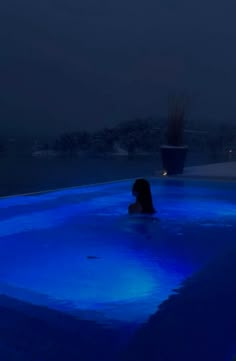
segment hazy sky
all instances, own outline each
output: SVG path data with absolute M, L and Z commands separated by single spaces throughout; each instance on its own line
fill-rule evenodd
M 192 116 L 207 119 L 233 120 L 236 115 L 236 49 L 235 45 L 236 33 L 236 24 L 235 20 L 236 6 L 235 0 L 72 0 L 0 0 L 0 36 L 1 42 L 0 65 L 0 131 L 13 134 L 17 131 L 31 133 L 50 133 L 82 128 L 91 128 L 111 125 L 120 120 L 141 116 L 165 114 L 168 94 L 174 90 L 188 93 L 193 97 Z

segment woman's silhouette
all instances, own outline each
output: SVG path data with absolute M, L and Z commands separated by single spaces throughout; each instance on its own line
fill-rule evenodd
M 129 205 L 128 210 L 129 214 L 153 214 L 156 212 L 153 206 L 152 196 L 149 182 L 147 180 L 143 179 L 137 179 L 133 185 L 132 189 L 132 193 L 136 198 L 136 199 L 135 203 Z

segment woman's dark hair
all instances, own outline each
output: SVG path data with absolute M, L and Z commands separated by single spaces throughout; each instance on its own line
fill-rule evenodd
M 132 191 L 134 195 L 136 195 L 138 201 L 142 208 L 142 213 L 148 214 L 152 214 L 156 212 L 153 206 L 152 196 L 149 182 L 147 180 L 143 179 L 137 179 L 133 185 Z

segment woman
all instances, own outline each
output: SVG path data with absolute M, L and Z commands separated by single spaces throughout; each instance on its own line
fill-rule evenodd
M 132 193 L 136 198 L 136 199 L 135 203 L 129 205 L 128 210 L 129 214 L 153 214 L 156 212 L 153 206 L 152 196 L 149 182 L 147 180 L 143 179 L 137 179 L 133 185 L 132 189 Z

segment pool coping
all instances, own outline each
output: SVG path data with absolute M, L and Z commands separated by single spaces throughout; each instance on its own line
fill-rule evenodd
M 139 177 L 134 177 L 136 178 L 119 179 L 117 180 L 104 182 L 92 183 L 81 184 L 76 186 L 66 187 L 49 189 L 40 191 L 25 193 L 21 193 L 6 195 L 0 196 L 0 200 L 2 199 L 15 197 L 28 196 L 38 195 L 48 193 L 61 191 L 65 190 L 76 189 L 86 187 L 93 187 L 102 185 L 106 185 L 121 182 L 131 181 Z M 147 177 L 144 178 L 154 178 L 149 176 Z
M 179 175 L 173 176 L 171 176 L 155 175 L 151 177 L 154 178 L 169 180 L 177 180 L 196 181 L 202 181 L 215 182 L 236 183 L 236 177 L 222 177 L 203 176 L 199 175 L 197 176 L 193 175 L 181 174 Z
M 0 200 L 3 199 L 16 197 L 33 196 L 42 195 L 47 193 L 58 192 L 66 190 L 70 190 L 87 187 L 92 187 L 112 184 L 116 183 L 120 183 L 129 181 L 133 181 L 138 178 L 152 179 L 166 181 L 178 180 L 179 181 L 188 181 L 192 182 L 197 181 L 205 181 L 214 183 L 219 182 L 229 183 L 236 184 L 236 178 L 221 177 L 199 176 L 185 175 L 185 174 L 173 176 L 165 176 L 161 175 L 161 170 L 160 175 L 156 174 L 130 178 L 118 179 L 111 181 L 102 182 L 94 183 L 87 183 L 69 187 L 56 188 L 44 190 L 34 192 L 24 193 L 20 193 L 0 196 Z

